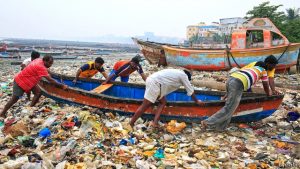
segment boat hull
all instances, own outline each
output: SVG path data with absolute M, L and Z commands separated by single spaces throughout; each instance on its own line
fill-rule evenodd
M 57 60 L 57 59 L 62 60 L 73 59 L 77 59 L 78 56 L 66 55 L 60 55 L 62 56 L 58 55 L 54 55 L 53 58 Z
M 166 58 L 164 52 L 164 50 L 162 46 L 166 44 L 164 44 L 158 43 L 146 41 L 139 40 L 135 38 L 132 38 L 134 42 L 138 45 L 142 53 L 146 59 L 151 64 L 155 64 L 159 66 L 167 66 Z
M 268 55 L 273 55 L 280 60 L 275 70 L 282 71 L 291 67 L 297 64 L 297 60 L 299 56 L 299 52 L 300 44 L 292 44 L 288 46 L 284 45 L 279 47 L 263 48 L 252 49 L 236 50 L 230 50 L 230 54 L 225 50 L 199 50 L 195 49 L 179 48 L 168 46 L 163 46 L 164 52 L 165 52 L 166 60 L 169 65 L 174 65 L 184 67 L 190 69 L 198 70 L 213 71 L 228 70 L 233 67 L 244 66 L 252 62 L 263 61 Z
M 66 90 L 61 89 L 58 87 L 50 84 L 46 81 L 42 80 L 39 84 L 42 90 L 44 95 L 60 102 L 75 104 L 92 106 L 107 111 L 119 113 L 121 115 L 132 115 L 142 103 L 145 87 L 144 85 L 140 85 L 117 82 L 114 83 L 114 89 L 110 89 L 102 94 L 97 94 L 90 91 L 99 85 L 99 81 L 95 80 L 81 80 L 75 87 L 72 81 L 75 78 L 55 74 L 51 75 L 58 81 L 63 82 L 70 87 Z M 204 100 L 205 104 L 202 106 L 196 105 L 186 93 L 184 90 L 179 90 L 167 96 L 168 103 L 161 116 L 162 120 L 176 119 L 182 121 L 199 122 L 215 113 L 224 106 L 225 102 L 219 99 L 226 93 L 221 92 L 199 91 L 194 91 L 197 95 L 198 99 Z M 235 122 L 246 122 L 257 121 L 269 116 L 276 111 L 282 101 L 283 96 L 275 96 L 267 97 L 262 94 L 257 94 L 249 93 L 244 95 L 239 106 L 234 114 L 232 121 Z M 149 118 L 153 118 L 155 109 L 149 108 L 142 117 Z M 185 100 L 187 101 L 174 101 L 178 99 Z
M 19 59 L 22 57 L 20 55 L 16 55 L 6 52 L 0 52 L 0 58 L 5 59 Z

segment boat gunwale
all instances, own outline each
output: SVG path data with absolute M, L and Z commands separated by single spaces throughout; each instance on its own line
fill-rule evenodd
M 76 93 L 86 95 L 90 97 L 97 98 L 99 98 L 103 100 L 108 100 L 111 102 L 117 102 L 128 103 L 141 104 L 143 100 L 141 99 L 126 98 L 122 98 L 114 96 L 104 95 L 106 94 L 100 94 L 78 88 L 70 87 L 69 88 L 65 90 L 69 91 L 76 92 Z M 240 104 L 251 103 L 269 101 L 281 99 L 282 100 L 284 96 L 285 95 L 280 95 L 266 96 L 265 94 L 251 93 L 245 93 L 243 94 L 244 98 L 241 99 Z M 199 107 L 210 106 L 222 106 L 226 103 L 225 102 L 224 100 L 216 100 L 212 101 L 206 101 L 202 103 L 204 104 L 200 106 L 195 103 L 191 101 L 187 102 L 188 101 L 168 101 L 167 106 L 179 106 L 184 107 L 195 106 Z M 195 90 L 195 93 L 198 94 L 200 93 L 213 95 L 218 96 L 223 96 L 226 92 L 206 91 Z M 144 88 L 145 86 L 140 84 L 136 84 L 120 82 L 113 82 L 113 84 L 125 86 L 131 86 L 135 87 Z M 74 77 L 62 75 L 55 73 L 52 72 L 51 75 L 63 79 L 69 80 L 74 79 Z M 78 79 L 85 82 L 97 82 L 99 83 L 101 81 L 94 79 Z M 45 83 L 49 84 L 50 83 L 43 79 L 40 83 Z M 182 89 L 176 91 L 184 92 L 186 90 Z M 158 104 L 158 102 L 155 103 Z
M 178 52 L 186 52 L 201 53 L 205 53 L 203 52 L 210 53 L 226 53 L 226 49 L 204 49 L 194 48 L 176 47 L 167 45 L 163 45 L 162 48 L 165 50 L 172 50 Z M 230 52 L 250 52 L 248 51 L 255 52 L 265 50 L 277 49 L 280 48 L 291 47 L 295 47 L 299 46 L 300 49 L 300 43 L 291 43 L 289 44 L 281 45 L 269 47 L 259 48 L 255 48 L 237 49 L 230 49 Z M 289 48 L 288 51 L 290 51 Z

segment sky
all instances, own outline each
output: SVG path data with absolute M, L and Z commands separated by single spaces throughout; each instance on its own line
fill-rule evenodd
M 152 32 L 156 35 L 183 38 L 185 37 L 186 30 L 186 26 L 195 24 L 202 22 L 210 23 L 216 21 L 218 22 L 220 18 L 235 17 L 244 17 L 249 10 L 265 1 L 262 0 L 0 0 L 0 37 L 13 38 L 47 39 L 64 40 L 72 40 L 85 39 L 107 35 L 122 36 L 140 36 L 147 32 Z M 277 5 L 281 4 L 284 6 L 280 10 L 285 11 L 286 8 L 300 8 L 300 0 L 271 0 L 271 5 Z

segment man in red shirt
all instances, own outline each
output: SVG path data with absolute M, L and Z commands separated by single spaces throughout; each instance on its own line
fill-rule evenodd
M 38 101 L 41 95 L 41 91 L 39 87 L 37 85 L 39 81 L 40 81 L 42 77 L 46 78 L 48 81 L 54 85 L 57 85 L 66 90 L 67 86 L 57 82 L 53 79 L 50 76 L 47 69 L 51 67 L 53 63 L 53 56 L 49 56 L 45 55 L 42 59 L 38 58 L 31 62 L 31 63 L 15 76 L 13 84 L 13 93 L 12 97 L 5 106 L 3 110 L 0 115 L 0 117 L 5 118 L 7 110 L 16 103 L 21 96 L 23 96 L 24 92 L 29 93 L 27 92 L 33 91 L 34 95 L 33 99 L 30 105 L 31 107 L 35 105 Z
M 146 81 L 147 77 L 144 73 L 142 68 L 140 64 L 139 63 L 141 60 L 141 56 L 137 54 L 137 55 L 130 60 L 122 60 L 115 63 L 113 69 L 110 73 L 109 77 L 107 78 L 105 82 L 102 83 L 103 85 L 115 80 L 118 77 L 120 77 L 122 82 L 128 82 L 129 80 L 129 75 L 136 71 L 138 72 L 144 81 Z

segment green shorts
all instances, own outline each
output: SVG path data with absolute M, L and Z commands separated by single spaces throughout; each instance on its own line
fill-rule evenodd
M 13 84 L 13 95 L 16 96 L 20 97 L 23 96 L 23 95 L 25 91 L 14 81 Z

